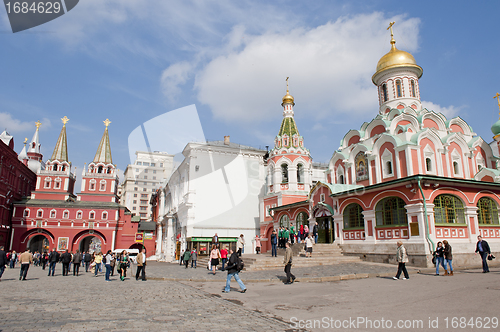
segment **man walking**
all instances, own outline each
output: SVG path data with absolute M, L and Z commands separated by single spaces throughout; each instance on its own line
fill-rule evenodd
M 241 289 L 241 293 L 245 293 L 247 289 L 239 277 L 240 268 L 242 265 L 241 259 L 238 254 L 237 252 L 233 252 L 233 251 L 234 250 L 230 249 L 229 250 L 230 257 L 226 269 L 228 273 L 226 283 L 225 289 L 222 291 L 225 293 L 229 293 L 230 291 L 230 283 L 233 276 L 238 283 Z
M 61 256 L 61 260 L 63 269 L 62 270 L 62 275 L 67 277 L 69 269 L 69 265 L 72 259 L 72 257 L 67 248 L 64 253 Z
M 489 268 L 487 262 L 487 256 L 491 254 L 489 245 L 488 244 L 484 239 L 483 241 L 481 236 L 477 236 L 478 241 L 476 247 L 475 253 L 479 253 L 481 257 L 482 261 L 482 263 L 483 273 L 487 273 L 489 272 Z
M 78 249 L 75 254 L 73 256 L 73 261 L 72 259 L 73 265 L 73 276 L 78 276 L 79 274 L 79 268 L 82 260 L 82 256 Z
M 11 269 L 15 268 L 16 260 L 17 262 L 17 256 L 18 256 L 16 252 L 17 251 L 12 251 L 11 255 L 10 256 L 10 267 Z
M 318 238 L 318 226 L 316 222 L 315 225 L 313 227 L 313 234 L 314 240 L 315 242 L 313 243 L 317 244 Z
M 104 258 L 105 268 L 105 280 L 106 282 L 110 281 L 110 276 L 112 267 L 111 266 L 112 256 L 112 252 L 113 251 L 109 250 L 108 251 Z
M 273 230 L 271 236 L 272 253 L 272 257 L 277 257 L 277 245 L 278 241 L 277 239 L 276 230 Z
M 85 268 L 85 272 L 88 272 L 92 258 L 92 255 L 87 251 L 86 253 L 85 251 L 84 260 Z
M 7 256 L 4 250 L 4 246 L 0 246 L 0 280 L 1 282 L 1 278 L 5 270 L 5 266 L 6 266 L 8 259 L 7 261 Z
M 52 251 L 49 256 L 49 271 L 48 276 L 54 276 L 55 269 L 57 262 L 59 262 L 60 255 L 53 247 Z
M 33 263 L 33 255 L 29 252 L 29 248 L 26 248 L 25 252 L 24 253 L 20 255 L 20 259 L 19 259 L 21 266 L 21 268 L 19 280 L 21 280 L 25 281 L 30 264 Z
M 141 275 L 141 277 L 142 281 L 146 281 L 145 271 L 146 263 L 146 253 L 145 255 L 146 250 L 143 248 L 141 254 L 140 252 L 137 256 L 137 262 L 136 279 L 137 281 L 139 279 L 139 275 Z
M 284 270 L 285 274 L 286 272 L 287 279 L 285 283 L 286 285 L 291 284 L 295 281 L 296 277 L 291 273 L 292 259 L 293 254 L 289 244 L 287 241 L 285 244 L 286 249 L 283 264 L 285 265 Z

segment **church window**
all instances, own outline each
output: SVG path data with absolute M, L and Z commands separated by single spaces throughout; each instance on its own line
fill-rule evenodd
M 44 183 L 44 188 L 48 188 L 47 189 L 51 187 L 51 178 L 45 178 Z
M 90 183 L 89 186 L 89 190 L 95 190 L 95 183 Z
M 407 225 L 408 222 L 406 212 L 405 206 L 405 202 L 401 198 L 397 197 L 388 197 L 383 199 L 377 204 L 375 209 L 376 219 L 376 226 L 393 225 Z
M 384 83 L 382 86 L 383 102 L 389 101 L 388 100 L 387 85 Z
M 98 169 L 97 173 L 103 173 L 103 166 L 99 166 Z
M 431 158 L 426 158 L 426 168 L 427 172 L 432 172 L 432 163 Z
M 339 178 L 339 184 L 344 184 L 344 175 L 340 175 Z
M 320 194 L 320 202 L 324 202 L 325 200 L 325 194 L 321 193 L 323 194 Z
M 79 219 L 82 219 L 82 211 L 78 211 L 77 213 L 77 217 L 75 218 Z
M 397 98 L 402 97 L 402 93 L 401 82 L 402 81 L 398 80 L 396 82 L 396 86 Z
M 102 218 L 103 220 L 107 220 L 108 216 L 108 213 L 107 212 L 103 212 L 102 214 Z
M 305 225 L 304 226 L 308 224 L 308 220 L 309 218 L 307 213 L 305 212 L 301 212 L 297 215 L 296 220 L 296 230 L 299 230 L 301 225 Z
M 107 170 L 107 174 L 111 174 L 111 170 L 112 170 L 110 166 Z
M 389 175 L 393 173 L 392 168 L 392 163 L 391 161 L 387 161 L 386 164 L 386 173 Z
M 65 165 L 62 165 L 61 167 L 61 171 L 63 171 L 64 173 L 65 169 Z
M 57 178 L 54 183 L 54 189 L 60 189 L 61 181 L 61 179 L 59 178 Z
M 411 80 L 411 91 L 412 97 L 415 97 L 416 98 L 415 88 L 415 84 L 414 80 Z
M 43 216 L 43 210 L 38 210 L 37 212 L 37 216 L 38 218 L 42 218 Z
M 459 165 L 457 161 L 454 161 L 453 164 L 454 173 L 455 175 L 459 175 L 460 173 L 459 169 Z
M 29 209 L 25 209 L 24 212 L 24 217 L 29 217 L 30 212 Z
M 56 218 L 56 211 L 55 210 L 51 210 L 50 214 L 50 218 Z
M 89 213 L 89 219 L 95 219 L 95 212 L 93 211 Z
M 289 216 L 285 214 L 286 215 L 283 215 L 280 219 L 279 226 L 282 227 L 288 228 L 290 227 L 290 223 Z
M 353 228 L 359 228 L 364 227 L 363 209 L 360 205 L 356 203 L 353 203 L 348 205 L 344 211 L 343 216 L 344 225 L 344 229 Z
M 282 179 L 282 183 L 288 183 L 288 166 L 287 164 L 283 164 L 281 165 Z
M 477 214 L 478 212 L 478 224 L 492 224 L 499 225 L 499 218 L 497 205 L 492 199 L 487 197 L 482 197 L 484 198 L 480 198 L 477 204 L 478 209 Z
M 302 164 L 298 164 L 297 167 L 297 182 L 300 183 L 304 183 L 304 168 Z
M 456 196 L 444 194 L 436 197 L 433 202 L 434 206 L 434 215 L 436 224 L 454 223 L 466 224 L 463 204 Z
M 106 182 L 105 180 L 101 180 L 100 185 L 100 191 L 105 191 L 106 189 Z
M 69 211 L 64 211 L 63 213 L 63 217 L 64 219 L 68 219 L 69 217 Z
M 394 175 L 393 168 L 393 156 L 391 152 L 387 149 L 385 149 L 382 155 L 382 170 L 383 176 L 384 178 L 388 177 L 392 177 Z

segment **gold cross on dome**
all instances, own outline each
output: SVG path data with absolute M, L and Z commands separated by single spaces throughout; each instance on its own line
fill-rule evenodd
M 391 34 L 391 43 L 394 47 L 395 42 L 396 42 L 394 38 L 393 29 L 392 27 L 395 23 L 395 21 L 389 23 L 389 28 L 388 26 L 387 30 L 390 30 Z
M 106 127 L 107 128 L 111 122 L 109 119 L 105 119 L 107 120 L 103 121 Z
M 62 120 L 64 127 L 66 124 L 69 120 L 67 117 L 68 116 L 63 116 L 65 117 L 60 119 Z
M 288 83 L 289 77 L 286 78 L 287 88 L 287 94 L 289 91 L 289 87 Z
M 495 96 L 492 98 L 497 99 L 499 108 L 499 112 L 500 110 L 500 93 L 497 92 Z M 499 113 L 500 115 L 500 112 Z
M 38 120 L 35 124 L 37 128 L 38 131 L 39 127 L 43 124 Z

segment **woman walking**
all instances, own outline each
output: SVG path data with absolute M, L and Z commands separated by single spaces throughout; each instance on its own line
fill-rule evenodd
M 213 273 L 215 276 L 217 266 L 219 263 L 219 258 L 221 257 L 219 249 L 218 250 L 215 244 L 214 245 L 213 243 L 212 248 L 210 255 L 211 267 L 211 271 L 213 268 Z
M 120 256 L 118 261 L 119 265 L 118 264 L 120 271 L 120 280 L 123 281 L 125 280 L 126 274 L 126 270 L 128 266 L 129 262 L 129 259 L 126 250 L 123 250 Z
M 96 255 L 95 256 L 94 260 L 95 264 L 95 276 L 97 277 L 99 270 L 100 272 L 101 267 L 101 263 L 103 259 L 103 255 L 102 252 L 100 252 Z
M 444 247 L 444 263 L 445 275 L 453 276 L 452 257 L 452 248 L 449 244 L 447 240 L 445 240 L 443 241 Z M 448 274 L 447 265 L 449 265 L 449 269 L 450 271 Z
M 404 264 L 408 262 L 408 257 L 406 251 L 406 249 L 401 241 L 398 241 L 397 244 L 398 245 L 396 259 L 397 257 L 398 267 L 397 275 L 393 278 L 394 280 L 398 280 L 402 272 L 404 273 L 404 277 L 403 280 L 405 280 L 409 279 L 409 276 L 406 268 Z
M 444 248 L 441 241 L 440 240 L 437 244 L 436 250 L 435 250 L 434 254 L 436 258 L 436 275 L 439 275 L 439 265 L 441 265 L 446 272 L 446 269 L 444 263 Z
M 261 249 L 261 241 L 259 235 L 256 235 L 255 242 L 256 249 L 256 253 L 259 254 Z
M 244 247 L 245 243 L 244 236 L 243 234 L 240 234 L 240 237 L 238 238 L 237 245 L 237 250 L 238 256 L 240 256 L 241 258 L 242 251 Z

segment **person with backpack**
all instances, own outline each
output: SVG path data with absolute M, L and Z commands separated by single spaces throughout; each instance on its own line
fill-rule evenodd
M 244 268 L 243 262 L 237 253 L 230 249 L 229 251 L 230 257 L 226 269 L 228 273 L 226 283 L 225 290 L 224 288 L 223 293 L 230 293 L 230 283 L 233 276 L 241 288 L 241 293 L 245 293 L 247 289 L 241 280 L 239 276 L 239 272 Z
M 85 272 L 88 272 L 89 270 L 90 265 L 92 260 L 92 255 L 87 251 L 85 254 L 84 258 L 85 268 Z
M 194 249 L 191 252 L 191 267 L 192 269 L 194 265 L 194 268 L 196 268 L 197 260 L 197 253 L 196 248 L 192 248 Z

